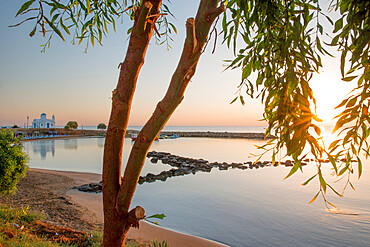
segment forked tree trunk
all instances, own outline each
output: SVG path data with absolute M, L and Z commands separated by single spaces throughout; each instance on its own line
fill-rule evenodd
M 175 72 L 172 77 L 170 85 L 164 98 L 158 104 L 153 114 L 140 132 L 131 151 L 126 167 L 123 179 L 121 182 L 121 165 L 123 141 L 127 126 L 132 99 L 139 71 L 143 63 L 146 49 L 150 38 L 155 20 L 147 21 L 146 17 L 157 13 L 161 1 L 155 1 L 145 2 L 139 13 L 136 17 L 125 61 L 122 65 L 117 88 L 113 93 L 112 110 L 105 142 L 103 168 L 103 193 L 104 215 L 104 233 L 103 246 L 108 247 L 123 246 L 128 231 L 132 226 L 137 227 L 139 220 L 143 218 L 145 211 L 139 206 L 129 211 L 130 206 L 147 153 L 153 141 L 162 129 L 183 98 L 185 90 L 194 73 L 211 26 L 216 17 L 224 11 L 224 6 L 217 7 L 219 0 L 201 0 L 196 19 L 188 18 L 186 25 L 187 34 L 181 58 Z
M 107 247 L 110 246 L 121 246 L 124 240 L 123 233 L 127 217 L 127 213 L 122 213 L 116 210 L 116 200 L 121 183 L 121 169 L 123 142 L 127 126 L 133 97 L 139 72 L 144 62 L 145 55 L 152 33 L 156 18 L 149 18 L 153 23 L 148 23 L 147 16 L 158 14 L 161 0 L 152 0 L 144 3 L 141 8 L 135 12 L 135 18 L 129 44 L 124 62 L 120 66 L 120 73 L 117 86 L 113 92 L 111 113 L 105 142 L 103 164 L 103 197 L 104 219 L 104 230 L 103 245 Z

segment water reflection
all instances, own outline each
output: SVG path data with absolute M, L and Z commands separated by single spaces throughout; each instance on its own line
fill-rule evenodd
M 41 159 L 45 159 L 47 155 L 47 153 L 51 153 L 54 158 L 55 154 L 55 140 L 46 140 L 48 141 L 43 141 L 31 142 L 32 146 L 32 150 L 34 154 L 40 154 Z
M 97 142 L 97 146 L 100 147 L 104 147 L 105 139 L 106 138 L 96 138 Z
M 64 141 L 64 145 L 65 149 L 70 149 L 77 150 L 78 145 L 77 140 L 78 139 L 74 139 L 74 138 L 72 139 L 65 139 Z

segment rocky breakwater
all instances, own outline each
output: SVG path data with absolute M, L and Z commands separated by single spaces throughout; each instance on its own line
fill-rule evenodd
M 173 136 L 172 135 L 176 134 L 180 137 L 197 137 L 206 138 L 204 137 L 211 138 L 223 138 L 244 139 L 272 139 L 276 137 L 269 135 L 266 137 L 264 133 L 246 133 L 226 132 L 213 132 L 209 131 L 205 132 L 197 132 L 177 131 L 163 131 L 162 130 L 161 135 Z
M 147 154 L 147 158 L 148 157 L 152 163 L 156 163 L 160 160 L 163 164 L 167 164 L 173 168 L 169 170 L 156 174 L 149 173 L 145 176 L 140 176 L 139 180 L 139 184 L 142 184 L 146 182 L 153 182 L 157 180 L 164 181 L 171 177 L 182 176 L 190 174 L 194 174 L 198 172 L 211 172 L 211 170 L 215 168 L 220 170 L 237 169 L 245 170 L 246 169 L 255 169 L 272 166 L 280 166 L 278 165 L 293 166 L 295 161 L 289 160 L 282 162 L 262 161 L 255 162 L 249 161 L 236 163 L 218 162 L 210 162 L 206 160 L 202 159 L 197 159 L 184 157 L 176 155 L 169 153 L 152 151 Z M 306 165 L 308 164 L 302 161 L 301 165 Z
M 217 162 L 210 162 L 203 159 L 199 159 L 189 158 L 171 154 L 172 153 L 161 152 L 151 151 L 153 152 L 148 152 L 147 157 L 150 158 L 151 163 L 155 164 L 159 162 L 159 161 L 172 167 L 170 170 L 166 170 L 156 174 L 149 173 L 144 176 L 139 176 L 139 184 L 147 183 L 151 183 L 157 181 L 166 181 L 168 178 L 194 174 L 198 172 L 211 172 L 214 168 L 222 171 L 230 169 L 238 169 L 242 170 L 251 169 L 257 169 L 267 167 L 276 167 L 280 165 L 290 167 L 294 165 L 294 161 L 288 160 L 283 162 L 261 161 L 255 162 L 249 161 L 237 163 Z M 101 181 L 97 183 L 86 184 L 72 188 L 86 192 L 93 192 L 97 193 L 102 191 L 102 183 Z M 308 164 L 305 162 L 301 162 L 303 166 Z M 307 160 L 308 162 L 312 160 Z

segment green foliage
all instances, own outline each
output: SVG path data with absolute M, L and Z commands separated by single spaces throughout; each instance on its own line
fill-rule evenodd
M 3 205 L 0 204 L 0 220 L 4 222 L 7 222 L 16 223 L 19 225 L 35 222 L 35 221 L 43 219 L 44 217 L 43 215 L 31 212 L 29 212 L 29 208 L 28 207 L 19 209 L 14 209 L 7 206 Z
M 0 194 L 8 194 L 16 190 L 16 185 L 19 181 L 21 177 L 24 177 L 28 168 L 27 163 L 29 159 L 27 155 L 23 152 L 23 145 L 19 139 L 14 136 L 13 132 L 5 129 L 1 129 L 0 132 Z
M 53 242 L 49 239 L 48 241 L 44 236 L 36 236 L 34 233 L 39 231 L 32 224 L 39 220 L 43 220 L 46 216 L 36 213 L 28 211 L 28 207 L 24 208 L 12 208 L 6 205 L 0 204 L 0 246 L 21 246 L 44 247 L 74 246 L 78 246 L 70 243 L 65 243 L 67 244 Z M 92 232 L 89 236 L 88 240 L 84 246 L 90 246 L 95 247 L 102 246 L 102 232 Z
M 154 224 L 159 225 L 159 223 L 155 221 L 152 221 L 152 219 L 157 219 L 162 220 L 167 216 L 163 214 L 156 214 L 149 216 L 145 217 L 145 220 L 149 222 Z
M 77 129 L 78 127 L 78 123 L 75 121 L 70 121 L 65 125 L 65 129 L 67 130 L 72 129 Z
M 333 205 L 325 199 L 325 194 L 328 188 L 336 194 L 342 196 L 325 179 L 320 167 L 323 159 L 328 158 L 333 167 L 334 174 L 339 177 L 347 175 L 348 179 L 344 189 L 349 185 L 353 187 L 349 180 L 349 176 L 354 172 L 353 157 L 357 162 L 359 178 L 362 172 L 362 163 L 360 157 L 360 152 L 370 156 L 369 146 L 367 140 L 370 134 L 368 109 L 370 104 L 369 81 L 370 74 L 369 59 L 370 35 L 370 2 L 358 0 L 342 0 L 332 4 L 331 8 L 340 12 L 341 16 L 335 23 L 321 11 L 318 0 L 306 0 L 272 1 L 258 0 L 244 1 L 233 0 L 224 2 L 229 12 L 224 15 L 222 25 L 224 33 L 224 42 L 234 50 L 235 59 L 229 62 L 229 69 L 242 68 L 242 76 L 238 91 L 239 95 L 231 102 L 233 103 L 239 98 L 244 105 L 243 94 L 244 88 L 247 95 L 260 97 L 265 107 L 264 118 L 268 123 L 266 135 L 273 134 L 277 137 L 277 141 L 263 147 L 267 151 L 273 151 L 273 159 L 285 147 L 288 155 L 294 158 L 295 163 L 287 177 L 302 169 L 301 162 L 307 155 L 304 148 L 309 147 L 317 165 L 317 173 L 306 181 L 303 185 L 309 184 L 315 177 L 320 185 L 320 191 L 311 202 L 321 193 L 326 203 Z M 326 149 L 318 137 L 322 134 L 315 122 L 321 122 L 311 109 L 316 109 L 316 103 L 309 82 L 313 74 L 318 72 L 321 66 L 321 56 L 330 55 L 324 47 L 325 43 L 320 40 L 326 34 L 322 24 L 323 20 L 332 25 L 336 35 L 332 40 L 330 45 L 339 47 L 341 54 L 341 63 L 340 67 L 343 81 L 350 81 L 357 80 L 357 86 L 348 99 L 344 100 L 337 108 L 344 108 L 343 112 L 337 116 L 337 122 L 333 131 L 345 134 L 343 139 L 339 137 Z
M 169 246 L 166 241 L 158 242 L 158 241 L 156 238 L 150 245 L 149 243 L 149 247 L 167 247 Z
M 321 45 L 320 37 L 322 33 L 322 27 L 316 20 L 322 15 L 317 0 L 299 1 L 272 1 L 254 0 L 249 2 L 239 1 L 228 1 L 226 5 L 231 13 L 231 21 L 226 13 L 223 19 L 224 41 L 228 46 L 233 48 L 236 58 L 228 65 L 232 69 L 242 67 L 242 79 L 239 87 L 240 99 L 243 104 L 244 102 L 241 92 L 242 88 L 246 87 L 246 93 L 252 97 L 260 97 L 265 106 L 264 118 L 269 124 L 265 135 L 272 134 L 278 137 L 277 142 L 271 149 L 274 154 L 286 146 L 288 156 L 292 156 L 296 163 L 288 177 L 301 167 L 300 163 L 304 157 L 302 153 L 306 144 L 310 145 L 311 151 L 317 159 L 322 156 L 323 151 L 318 142 L 313 136 L 311 129 L 318 134 L 319 130 L 314 121 L 320 121 L 311 110 L 310 105 L 316 103 L 309 85 L 309 81 L 313 73 L 318 71 L 322 65 L 319 53 L 327 53 Z M 236 52 L 237 39 L 240 35 L 243 41 L 243 48 Z M 253 82 L 249 79 L 253 73 L 257 79 Z
M 100 129 L 105 130 L 107 128 L 106 124 L 102 123 L 99 123 L 97 127 L 97 129 Z
M 342 0 L 335 5 L 336 10 L 339 10 L 342 16 L 335 23 L 335 28 L 334 32 L 338 34 L 332 40 L 331 45 L 338 47 L 341 52 L 341 65 L 342 81 L 352 81 L 357 80 L 357 85 L 353 90 L 348 98 L 343 100 L 337 107 L 343 109 L 342 113 L 338 115 L 336 125 L 333 132 L 337 132 L 342 133 L 344 137 L 337 140 L 330 144 L 328 156 L 332 159 L 340 157 L 344 158 L 345 162 L 339 167 L 340 171 L 336 168 L 336 173 L 340 175 L 347 173 L 349 175 L 353 173 L 353 166 L 350 160 L 356 159 L 358 167 L 358 176 L 360 179 L 362 172 L 362 163 L 359 154 L 364 153 L 368 158 L 370 149 L 367 140 L 370 134 L 370 117 L 368 112 L 370 103 L 370 58 L 369 54 L 370 44 L 370 1 Z
M 85 39 L 86 43 L 85 53 L 90 45 L 94 46 L 96 42 L 102 44 L 103 37 L 107 36 L 108 32 L 112 29 L 116 32 L 116 21 L 126 15 L 132 20 L 134 20 L 137 12 L 141 6 L 141 1 L 135 0 L 130 1 L 108 0 L 68 0 L 64 1 L 48 0 L 30 0 L 24 2 L 15 16 L 22 16 L 23 20 L 17 24 L 13 25 L 13 27 L 23 24 L 25 22 L 34 22 L 34 26 L 32 30 L 29 34 L 32 38 L 38 30 L 47 40 L 43 46 L 42 51 L 44 53 L 46 48 L 50 47 L 52 37 L 56 35 L 65 42 L 65 36 L 72 36 L 71 43 L 76 43 L 81 44 Z M 177 33 L 175 26 L 167 20 L 167 15 L 173 16 L 166 4 L 162 4 L 161 11 L 156 22 L 155 36 L 157 43 L 161 44 L 165 43 L 170 47 L 169 41 L 172 41 L 171 33 Z M 126 32 L 129 34 L 133 28 L 131 28 Z

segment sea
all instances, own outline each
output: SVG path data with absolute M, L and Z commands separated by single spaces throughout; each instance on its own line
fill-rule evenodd
M 370 246 L 370 161 L 364 160 L 364 169 L 360 180 L 355 172 L 350 178 L 356 190 L 356 192 L 348 186 L 342 198 L 327 190 L 326 198 L 335 205 L 336 209 L 329 211 L 321 197 L 317 198 L 315 202 L 308 204 L 319 190 L 318 181 L 314 180 L 306 186 L 300 185 L 315 173 L 317 169 L 315 163 L 310 163 L 288 179 L 284 179 L 291 169 L 283 166 L 241 170 L 237 169 L 219 170 L 214 167 L 210 173 L 203 172 L 177 177 L 168 178 L 165 182 L 158 180 L 152 183 L 145 183 L 138 186 L 131 207 L 139 205 L 145 208 L 147 215 L 164 213 L 166 217 L 158 223 L 163 227 L 181 232 L 198 236 L 236 247 L 257 246 L 275 246 L 279 247 L 316 246 L 322 247 L 339 246 Z M 44 140 L 25 142 L 25 150 L 31 158 L 29 167 L 58 170 L 101 173 L 104 138 L 83 138 Z M 150 150 L 166 152 L 185 157 L 200 158 L 213 162 L 243 162 L 256 160 L 261 151 L 257 147 L 266 143 L 262 140 L 207 138 L 179 138 L 177 139 L 165 139 L 154 142 Z M 264 132 L 264 126 L 168 126 L 165 130 L 192 131 L 253 132 Z M 142 173 L 144 177 L 148 172 L 156 174 L 172 168 L 160 162 L 152 164 L 147 157 Z M 337 188 L 344 187 L 346 179 L 336 182 L 329 165 L 324 165 L 323 170 L 327 180 Z M 133 142 L 127 138 L 124 143 L 123 164 L 127 161 Z M 271 156 L 268 152 L 261 160 L 271 160 Z M 131 126 L 127 129 L 141 128 L 139 126 Z M 278 158 L 285 160 L 282 153 Z

